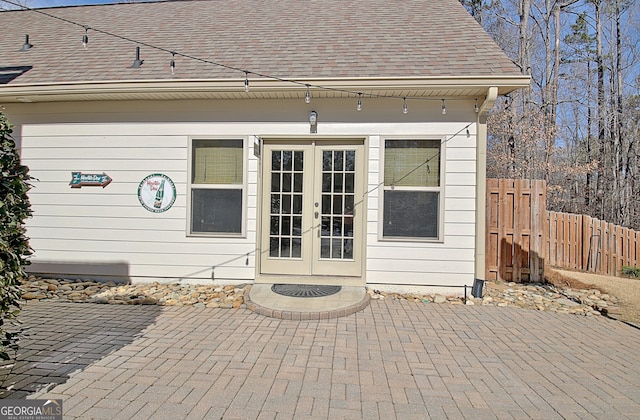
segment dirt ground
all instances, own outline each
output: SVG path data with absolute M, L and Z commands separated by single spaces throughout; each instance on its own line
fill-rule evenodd
M 588 273 L 565 270 L 554 268 L 545 267 L 545 280 L 559 287 L 569 287 L 575 289 L 597 289 L 604 293 L 607 293 L 618 298 L 618 306 L 621 312 L 618 318 L 622 320 L 640 324 L 640 279 L 604 276 Z

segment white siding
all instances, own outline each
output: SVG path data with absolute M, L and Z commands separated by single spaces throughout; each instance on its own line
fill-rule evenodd
M 472 286 L 474 278 L 475 180 L 475 137 L 467 138 L 464 132 L 453 138 L 447 133 L 456 133 L 461 127 L 460 123 L 446 126 L 438 125 L 429 126 L 422 135 L 426 138 L 444 137 L 445 174 L 444 179 L 444 229 L 442 242 L 399 241 L 383 240 L 378 230 L 380 213 L 377 208 L 382 205 L 378 185 L 381 180 L 379 171 L 371 171 L 369 175 L 369 189 L 377 189 L 370 195 L 368 217 L 367 282 L 371 286 L 392 284 L 411 289 L 412 286 L 425 286 L 434 290 L 438 286 Z M 374 164 L 372 156 L 379 157 L 383 152 L 381 148 L 384 135 L 370 140 L 372 166 L 379 167 L 378 161 Z
M 296 101 L 195 101 L 74 104 L 47 107 L 43 104 L 9 104 L 7 112 L 19 126 L 17 131 L 21 138 L 23 160 L 36 180 L 30 194 L 34 217 L 28 221 L 28 231 L 34 251 L 32 271 L 94 277 L 112 275 L 136 281 L 211 281 L 213 266 L 216 280 L 250 281 L 254 279 L 259 180 L 259 163 L 252 151 L 254 136 L 310 138 L 307 117 L 310 109 L 318 110 L 319 118 L 317 137 L 365 137 L 368 148 L 368 192 L 366 218 L 366 279 L 369 284 L 406 285 L 471 285 L 473 281 L 475 206 L 475 135 L 468 138 L 464 132 L 450 138 L 475 119 L 472 100 L 464 111 L 451 109 L 445 117 L 439 114 L 439 103 L 425 101 L 411 106 L 410 114 L 403 115 L 396 100 L 368 101 L 365 109 L 359 113 L 348 99 L 314 100 L 312 106 Z M 381 143 L 384 138 L 404 136 L 445 139 L 444 231 L 440 242 L 400 241 L 381 240 L 379 233 L 379 208 L 381 204 L 380 173 Z M 188 142 L 190 137 L 207 138 L 248 138 L 246 237 L 192 237 L 187 235 Z M 174 181 L 177 192 L 176 202 L 170 210 L 157 214 L 146 211 L 138 202 L 137 189 L 141 180 L 151 173 L 164 173 Z M 114 181 L 105 188 L 95 187 L 70 188 L 71 172 L 107 173 Z

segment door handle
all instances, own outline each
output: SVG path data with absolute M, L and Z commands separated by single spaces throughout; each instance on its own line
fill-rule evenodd
M 314 215 L 317 220 L 319 216 L 319 212 L 316 211 L 314 214 Z

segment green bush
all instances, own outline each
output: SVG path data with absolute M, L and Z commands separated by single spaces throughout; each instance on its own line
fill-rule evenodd
M 0 359 L 9 360 L 8 349 L 16 349 L 18 331 L 8 329 L 9 324 L 15 325 L 20 308 L 20 300 L 21 296 L 20 281 L 25 275 L 24 267 L 29 263 L 27 259 L 31 252 L 25 232 L 24 222 L 31 214 L 30 204 L 27 193 L 30 188 L 28 170 L 26 166 L 21 165 L 15 142 L 11 136 L 12 130 L 6 117 L 0 110 L 0 285 Z
M 636 278 L 640 278 L 640 267 L 637 267 L 623 266 L 621 272 L 623 275 L 627 275 L 627 276 Z

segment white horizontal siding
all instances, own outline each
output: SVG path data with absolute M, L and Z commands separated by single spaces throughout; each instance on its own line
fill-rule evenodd
M 121 170 L 152 172 L 161 170 L 164 172 L 183 172 L 185 160 L 172 160 L 154 159 L 151 157 L 144 159 L 104 159 L 96 156 L 89 156 L 85 159 L 62 159 L 48 160 L 44 159 L 36 160 L 29 159 L 25 157 L 24 160 L 39 171 L 65 171 L 70 172 L 74 171 L 106 173 L 111 176 L 111 172 Z
M 474 249 L 469 249 L 441 246 L 433 247 L 422 248 L 421 252 L 426 255 L 432 260 L 452 262 L 463 260 L 467 260 L 473 257 Z M 410 243 L 405 243 L 404 246 L 397 244 L 393 247 L 370 247 L 368 258 L 374 260 L 385 260 L 396 261 L 404 259 L 408 253 L 416 252 L 415 247 Z
M 53 149 L 33 148 L 24 149 L 22 157 L 31 161 L 38 160 L 48 160 L 55 159 L 62 162 L 67 162 L 71 161 L 75 163 L 80 159 L 82 162 L 98 160 L 102 162 L 106 162 L 117 160 L 118 162 L 130 160 L 139 161 L 168 161 L 172 160 L 183 161 L 187 159 L 187 151 L 185 147 L 174 147 L 174 148 L 154 146 L 145 148 L 135 147 L 126 147 L 114 146 L 108 142 L 102 145 L 99 143 L 92 147 L 60 148 Z M 135 141 L 134 138 L 129 141 Z M 96 150 L 100 151 L 99 155 Z
M 103 240 L 79 239 L 75 240 L 65 239 L 58 239 L 54 241 L 44 241 L 36 250 L 36 259 L 40 259 L 39 252 L 43 250 L 57 252 L 61 261 L 75 261 L 76 257 L 75 253 L 95 252 L 105 256 L 114 253 L 125 253 L 135 255 L 153 255 L 157 254 L 178 255 L 187 260 L 192 256 L 207 257 L 207 265 L 220 262 L 222 257 L 239 257 L 246 254 L 255 252 L 255 246 L 236 239 L 240 242 L 234 246 L 229 238 L 221 239 L 217 241 L 209 241 L 204 238 L 190 237 L 188 242 L 178 246 L 174 243 L 166 241 L 146 241 L 139 239 L 109 241 Z M 213 255 L 210 246 L 219 250 Z M 60 255 L 70 251 L 75 255 Z M 135 233 L 131 236 L 141 237 Z M 148 251 L 153 248 L 153 252 Z
M 36 179 L 30 194 L 34 217 L 28 221 L 28 233 L 35 251 L 33 267 L 64 267 L 68 274 L 99 275 L 107 272 L 122 273 L 133 280 L 210 279 L 213 265 L 217 280 L 251 281 L 255 274 L 259 165 L 252 152 L 253 136 L 309 138 L 308 110 L 301 109 L 299 101 L 247 101 L 232 102 L 233 112 L 226 112 L 228 101 L 186 101 L 177 108 L 175 104 L 142 101 L 135 104 L 63 104 L 48 114 L 40 106 L 39 113 L 19 115 L 23 161 Z M 358 113 L 339 100 L 314 100 L 314 107 L 319 113 L 318 136 L 336 137 L 355 136 L 367 139 L 368 151 L 367 195 L 361 208 L 366 217 L 367 282 L 393 284 L 440 284 L 461 285 L 473 280 L 475 205 L 475 135 L 467 138 L 465 132 L 450 137 L 465 127 L 464 119 L 476 118 L 471 106 L 468 114 L 442 116 L 427 107 L 413 106 L 409 115 L 394 114 L 382 106 Z M 381 142 L 386 137 L 404 137 L 445 138 L 446 173 L 444 179 L 444 235 L 441 242 L 381 241 L 378 236 L 381 198 L 380 174 Z M 196 237 L 187 235 L 188 146 L 190 138 L 248 138 L 246 237 Z M 136 198 L 140 180 L 152 173 L 164 173 L 175 182 L 177 197 L 174 207 L 164 213 L 154 214 L 143 209 Z M 94 187 L 70 188 L 71 172 L 106 173 L 114 180 L 106 188 Z M 195 109 L 202 115 L 209 111 L 213 122 L 189 122 Z M 232 114 L 235 122 L 214 121 Z M 65 124 L 46 123 L 57 119 L 77 122 Z M 397 101 L 388 101 L 390 106 L 397 108 Z M 118 112 L 104 112 L 112 108 Z
M 255 251 L 255 209 L 248 209 L 246 222 L 247 237 L 187 237 L 187 220 L 188 136 L 192 133 L 204 134 L 207 138 L 218 136 L 213 126 L 203 130 L 203 125 L 183 126 L 170 134 L 172 124 L 71 124 L 22 126 L 22 157 L 34 179 L 30 197 L 34 216 L 27 224 L 30 243 L 35 251 L 31 271 L 56 268 L 72 275 L 110 275 L 153 279 L 210 278 L 211 267 Z M 162 173 L 174 180 L 177 196 L 173 207 L 162 213 L 149 213 L 140 204 L 137 197 L 138 186 L 143 178 L 151 173 Z M 71 172 L 106 173 L 113 179 L 107 187 L 70 188 Z M 218 270 L 225 279 L 247 281 L 253 279 L 254 265 L 246 266 L 244 258 L 241 262 L 231 262 Z M 250 185 L 253 195 L 246 205 L 256 207 L 255 185 Z M 258 166 L 254 162 L 248 166 L 248 171 L 256 171 Z M 257 181 L 256 174 L 247 172 L 249 180 Z M 203 269 L 209 273 L 195 275 Z
M 474 261 L 447 261 L 427 259 L 405 259 L 400 262 L 396 261 L 394 265 L 394 272 L 399 273 L 427 273 L 431 274 L 469 272 L 473 272 Z M 371 271 L 384 271 L 388 267 L 389 260 L 371 258 L 367 262 L 367 269 Z
M 130 230 L 155 230 L 161 227 L 163 231 L 185 231 L 185 222 L 183 216 L 174 218 L 160 218 L 160 226 L 157 219 L 146 217 L 111 217 L 107 214 L 100 216 L 100 230 L 107 226 L 111 229 Z M 34 234 L 38 228 L 47 229 L 60 229 L 59 226 L 64 226 L 64 229 L 97 229 L 96 221 L 92 214 L 88 213 L 83 216 L 72 217 L 68 216 L 52 216 L 39 214 L 29 222 L 30 233 Z
M 460 286 L 472 284 L 474 276 L 475 226 L 475 162 L 476 158 L 475 137 L 467 138 L 465 133 L 452 137 L 445 135 L 460 130 L 460 126 L 456 124 L 447 125 L 437 124 L 423 134 L 424 138 L 444 136 L 443 154 L 446 159 L 443 191 L 444 195 L 444 230 L 441 242 L 408 241 L 394 241 L 381 239 L 379 230 L 380 222 L 379 207 L 382 201 L 382 193 L 379 186 L 379 171 L 371 171 L 369 175 L 369 189 L 376 188 L 376 195 L 368 200 L 367 247 L 367 282 L 371 284 L 395 284 L 399 286 Z M 370 167 L 380 168 L 381 144 L 380 140 L 371 146 L 370 159 Z
M 374 271 L 372 270 L 367 272 L 367 285 L 374 286 L 378 284 L 402 286 L 426 286 L 428 290 L 432 290 L 438 286 L 450 286 L 449 292 L 458 290 L 453 288 L 458 288 L 465 285 L 470 286 L 473 284 L 473 272 L 469 273 L 455 272 L 438 273 L 418 272 L 404 272 L 400 273 L 385 271 Z M 459 294 L 463 293 L 461 288 Z

